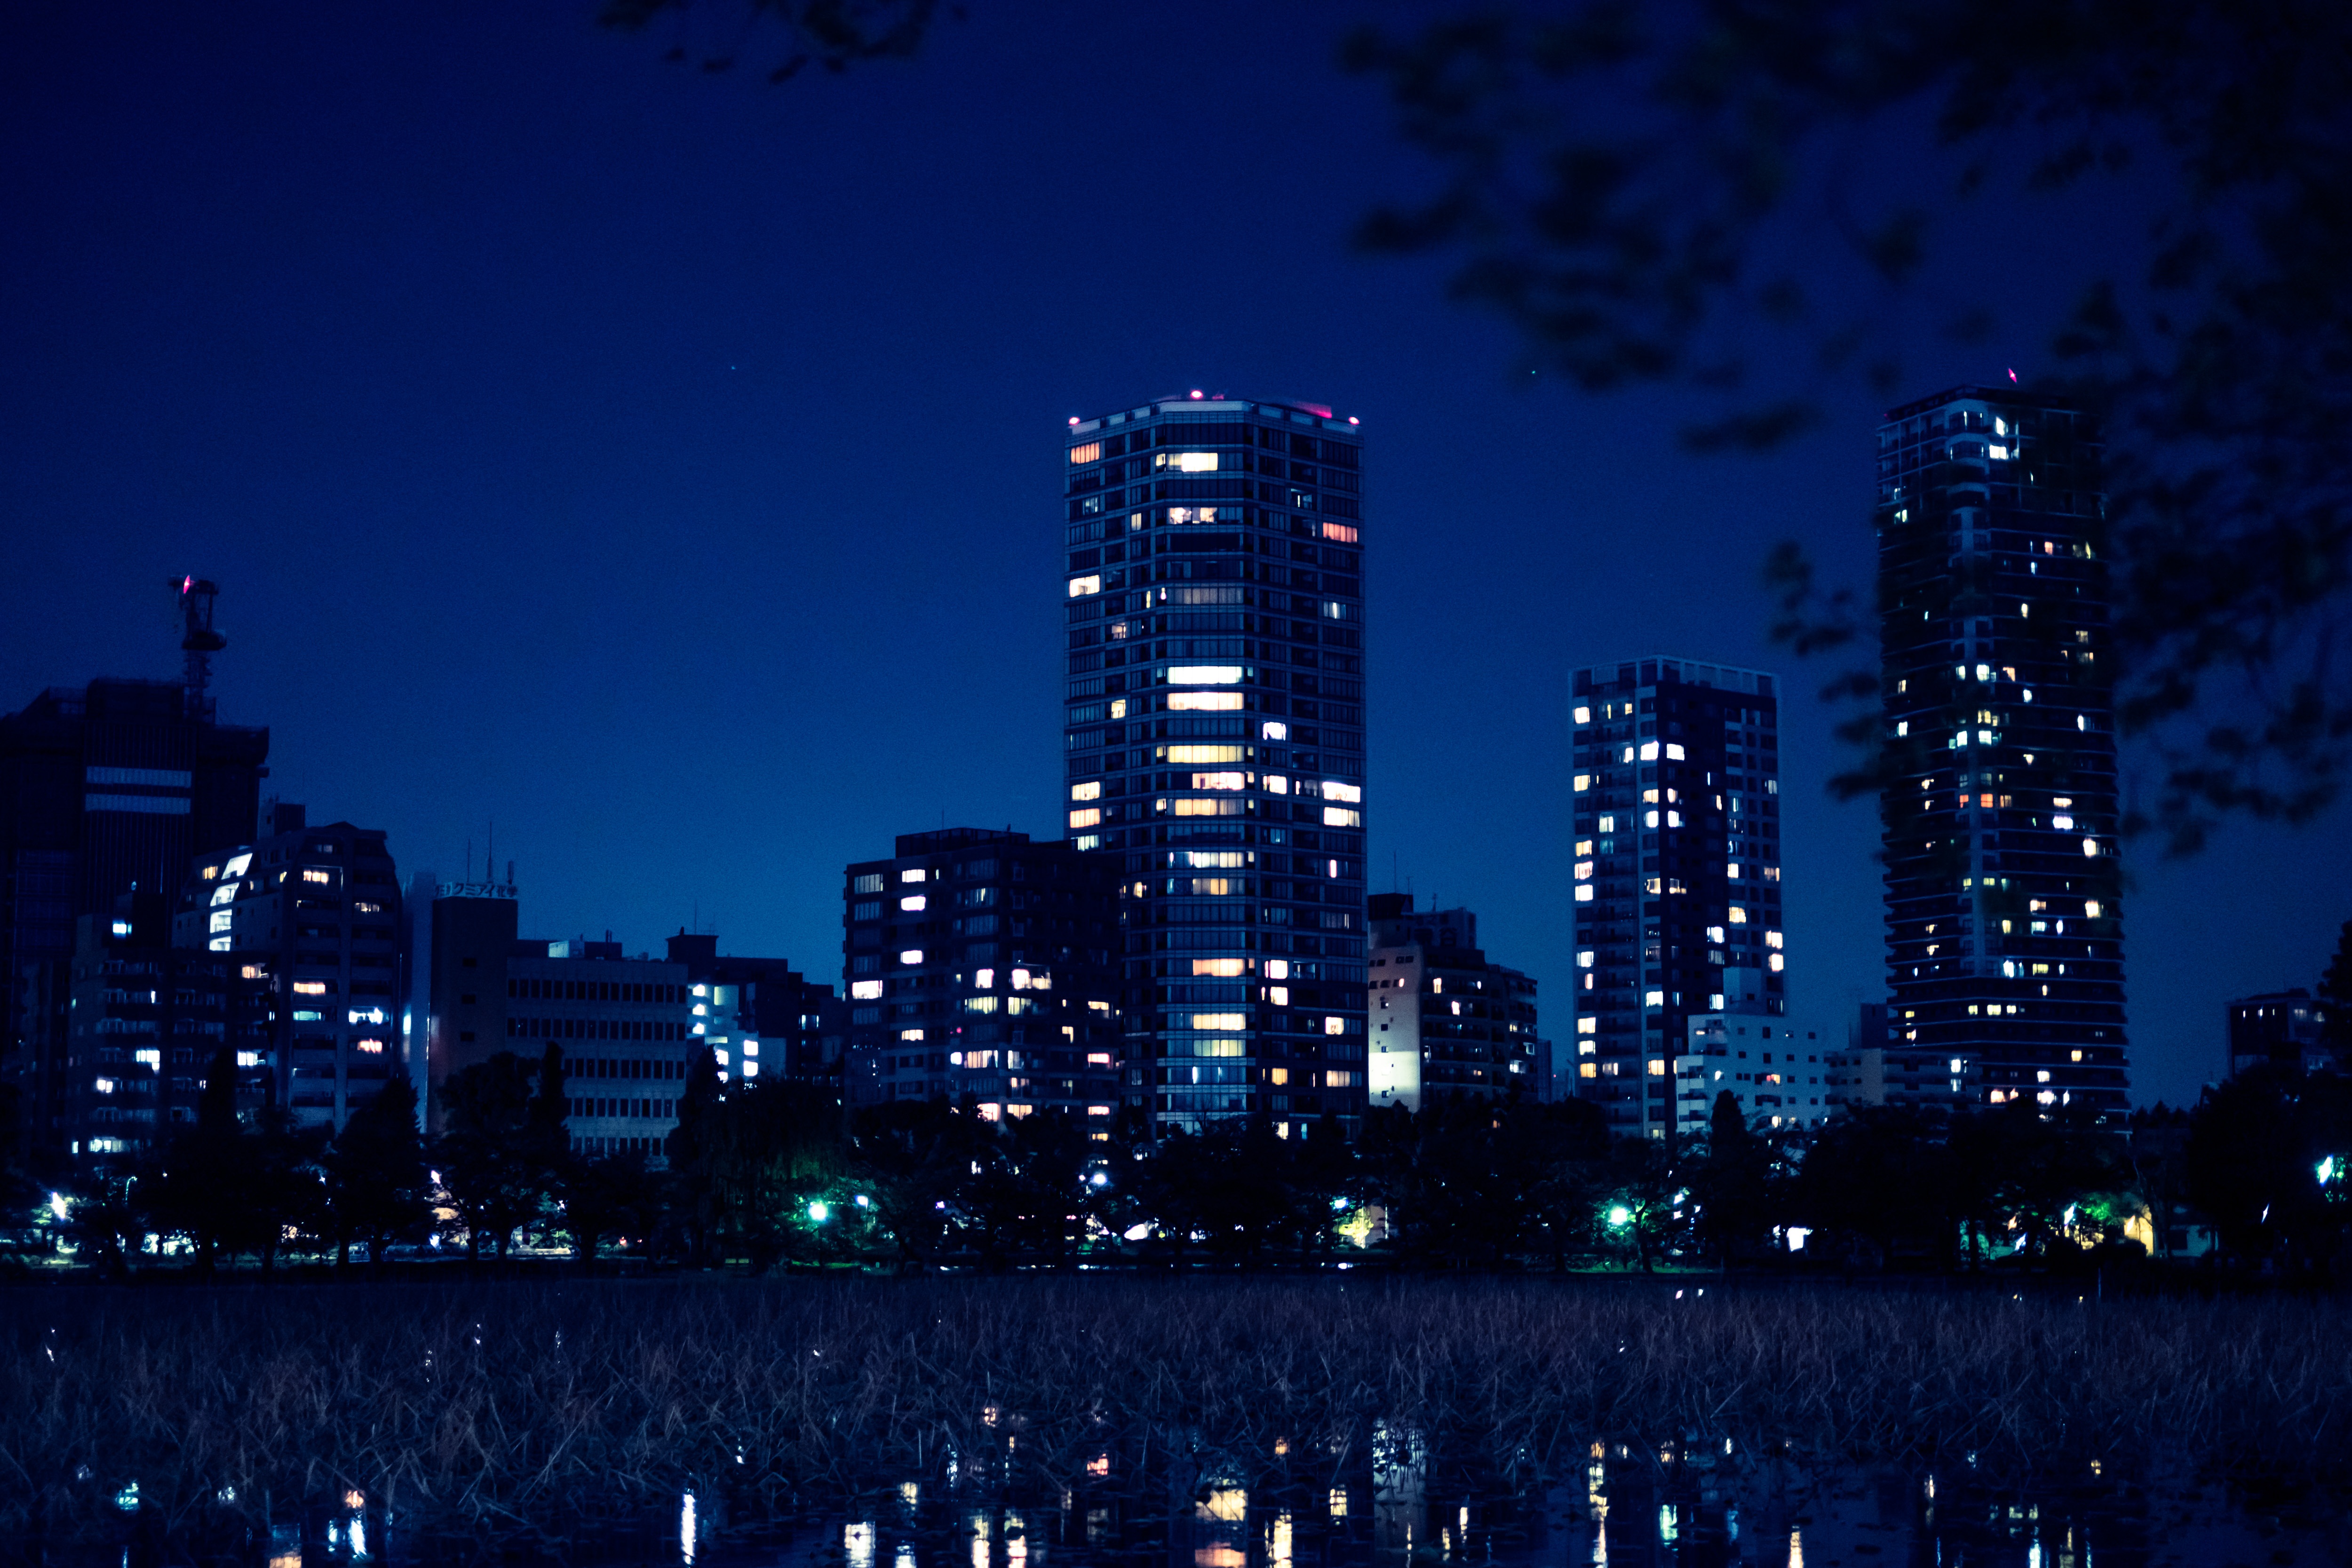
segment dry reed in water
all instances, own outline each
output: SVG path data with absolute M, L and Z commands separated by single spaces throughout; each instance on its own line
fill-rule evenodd
M 2021 1468 L 2089 1457 L 2126 1465 L 2153 1457 L 2312 1477 L 2347 1463 L 2338 1439 L 2352 1415 L 2352 1357 L 2340 1306 L 2290 1298 L 2082 1304 L 2072 1298 L 1811 1289 L 1685 1292 L 1522 1282 L 1060 1279 L 599 1283 L 459 1287 L 16 1291 L 5 1297 L 14 1350 L 0 1399 L 0 1531 L 23 1531 L 37 1505 L 58 1522 L 93 1519 L 127 1479 L 176 1517 L 231 1487 L 239 1500 L 314 1498 L 357 1487 L 415 1521 L 527 1520 L 699 1484 L 781 1500 L 837 1493 L 1007 1451 L 1041 1483 L 1068 1482 L 1106 1452 L 1129 1473 L 1141 1456 L 1185 1452 L 1202 1471 L 1255 1486 L 1339 1462 L 1374 1416 L 1423 1428 L 1454 1459 L 1522 1481 L 1563 1468 L 1592 1436 L 1734 1438 L 1831 1459 L 1942 1458 L 1972 1451 L 1985 1466 Z

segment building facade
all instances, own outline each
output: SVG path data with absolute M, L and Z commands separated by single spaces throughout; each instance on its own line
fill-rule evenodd
M 81 916 L 63 1006 L 43 1020 L 33 1036 L 44 1085 L 42 1139 L 73 1161 L 100 1166 L 136 1160 L 158 1149 L 178 1126 L 193 1123 L 206 1080 L 226 1049 L 239 1081 L 239 1110 L 255 1110 L 271 1100 L 268 1049 L 271 1000 L 265 984 L 243 978 L 234 956 L 172 945 L 170 900 L 158 892 L 122 894 L 110 912 Z
M 2330 1004 L 2300 988 L 2238 999 L 2228 1004 L 2228 1034 L 2229 1074 L 2233 1077 L 2252 1067 L 2268 1065 L 2296 1073 L 2344 1070 L 2326 1036 Z
M 33 1069 L 23 1050 L 28 1008 L 37 1021 L 41 997 L 66 990 L 80 917 L 112 914 L 115 899 L 135 889 L 170 897 L 194 857 L 253 837 L 268 744 L 268 730 L 218 725 L 208 700 L 181 681 L 98 679 L 84 687 L 47 689 L 19 712 L 0 718 L 0 959 L 8 991 L 0 1019 L 0 1066 L 22 1085 Z
M 402 898 L 384 834 L 342 822 L 311 827 L 300 805 L 273 805 L 268 835 L 195 860 L 177 896 L 172 939 L 177 947 L 230 956 L 241 980 L 260 985 L 269 998 L 266 1055 L 273 1101 L 289 1109 L 298 1123 L 343 1127 L 352 1111 L 405 1070 L 398 1026 L 398 944 Z
M 894 858 L 849 865 L 844 887 L 844 971 L 850 1008 L 845 1097 L 854 1106 L 943 1099 L 991 1120 L 1043 1113 L 1076 1118 L 1104 1139 L 1128 1092 L 1118 1023 L 1118 866 L 1106 858 L 1011 831 L 952 828 L 897 837 Z
M 702 1050 L 708 1004 L 694 997 L 685 964 L 642 956 L 629 959 L 610 937 L 604 942 L 518 940 L 507 956 L 497 983 L 504 994 L 507 1016 L 504 1048 L 536 1061 L 551 1047 L 560 1054 L 565 1078 L 568 1131 L 572 1150 L 591 1155 L 641 1154 L 660 1164 L 676 1123 L 688 1062 Z
M 1729 1091 L 1750 1129 L 1759 1132 L 1803 1131 L 1817 1127 L 1845 1104 L 1843 1079 L 1851 1067 L 1843 1030 L 1829 1029 L 1814 1020 L 1761 1014 L 1715 1012 L 1690 1017 L 1682 1055 L 1675 1061 L 1677 1132 L 1684 1138 L 1705 1138 L 1717 1095 Z
M 807 979 L 783 959 L 720 955 L 715 934 L 680 932 L 667 940 L 667 959 L 685 967 L 692 995 L 708 1012 L 698 1016 L 704 1043 L 713 1050 L 722 1079 L 772 1077 L 840 1088 L 847 1035 L 847 1011 L 830 985 Z
M 519 946 L 519 892 L 512 880 L 441 881 L 428 869 L 415 874 L 408 884 L 402 940 L 404 988 L 399 1026 L 407 1066 L 427 1130 L 445 1131 L 438 1089 L 450 1076 L 502 1050 L 517 1050 L 509 1034 L 505 964 Z
M 1464 909 L 1415 911 L 1412 894 L 1372 894 L 1368 900 L 1371 941 L 1367 987 L 1369 1098 L 1371 1110 L 1398 1106 L 1415 1112 L 1433 1098 L 1456 1094 L 1483 1099 L 1547 1096 L 1549 1051 L 1538 1032 L 1537 984 L 1531 976 L 1490 961 L 1479 946 L 1475 914 Z
M 1066 445 L 1066 774 L 1069 843 L 1117 868 L 1125 900 L 1124 1055 L 1154 1128 L 1198 1130 L 1213 1121 L 1259 1115 L 1302 1137 L 1328 1117 L 1344 1136 L 1358 1130 L 1366 1100 L 1364 607 L 1360 429 L 1323 407 L 1192 395 L 1071 422 Z
M 1777 682 L 1770 674 L 1678 658 L 1649 658 L 1571 672 L 1573 910 L 1576 959 L 1577 1092 L 1601 1104 L 1613 1134 L 1672 1138 L 1681 1127 L 1675 1063 L 1687 1052 L 1693 1018 L 1727 1013 L 1768 1019 L 1785 1014 L 1785 948 L 1782 926 Z
M 2091 417 L 2063 400 L 1967 386 L 1892 409 L 1879 434 L 1877 525 L 1884 727 L 1882 812 L 1893 1045 L 1969 1064 L 1985 1103 L 2025 1098 L 2049 1110 L 2079 1105 L 2116 1116 L 2126 1109 L 2126 1053 L 2109 609 L 2100 434 Z

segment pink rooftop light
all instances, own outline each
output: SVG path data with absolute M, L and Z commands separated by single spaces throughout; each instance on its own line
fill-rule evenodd
M 1202 391 L 1196 389 L 1190 393 L 1191 399 L 1202 399 L 1204 395 Z

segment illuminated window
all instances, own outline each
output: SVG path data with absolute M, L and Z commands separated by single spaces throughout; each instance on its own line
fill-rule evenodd
M 1214 452 L 1163 452 L 1154 453 L 1154 466 L 1156 469 L 1192 473 L 1217 471 L 1220 456 Z
M 1639 755 L 1642 761 L 1655 761 L 1659 754 L 1659 743 L 1654 741 L 1642 742 L 1639 751 Z
M 1245 759 L 1246 748 L 1237 745 L 1172 745 L 1167 748 L 1167 762 L 1172 765 L 1239 763 Z
M 1244 667 L 1223 666 L 1171 667 L 1168 672 L 1168 680 L 1171 685 L 1186 686 L 1229 685 L 1241 683 L 1244 677 Z
M 1593 886 L 1589 882 L 1577 885 L 1574 889 L 1574 901 L 1594 901 L 1595 893 Z
M 1776 930 L 1768 930 L 1765 933 L 1765 942 L 1768 948 L 1778 949 L 1783 946 L 1782 933 Z
M 1669 760 L 1685 760 L 1685 748 L 1680 743 L 1668 742 L 1665 748 L 1666 755 Z
M 1240 800 L 1223 800 L 1212 798 L 1193 798 L 1179 797 L 1172 802 L 1172 815 L 1178 816 L 1236 816 L 1244 815 L 1245 803 Z
M 927 907 L 927 898 L 923 895 L 909 895 L 901 898 L 898 901 L 898 906 L 902 911 L 908 912 L 923 911 Z
M 1068 825 L 1073 830 L 1098 826 L 1102 814 L 1098 808 L 1087 807 L 1068 812 Z M 914 902 L 919 906 L 921 900 L 918 900 Z
M 1236 692 L 1213 692 L 1193 691 L 1171 693 L 1167 705 L 1171 711 L 1230 711 L 1241 710 L 1244 704 L 1243 694 Z
M 1588 880 L 1592 877 L 1596 862 L 1588 860 L 1576 863 L 1573 875 L 1578 881 Z
M 1067 583 L 1069 597 L 1091 595 L 1100 594 L 1103 582 L 1098 574 L 1073 578 Z
M 884 878 L 878 872 L 859 875 L 853 883 L 853 891 L 859 893 L 876 893 L 883 890 Z
M 898 962 L 902 964 L 921 964 L 925 959 L 923 950 L 918 949 L 901 950 L 898 955 Z
M 1287 727 L 1286 723 L 1274 721 L 1263 721 L 1260 738 L 1270 741 L 1285 741 L 1287 737 Z
M 884 984 L 879 980 L 866 980 L 854 982 L 851 988 L 853 999 L 870 1000 L 879 999 L 884 994 Z
M 1727 918 L 1730 924 L 1743 924 L 1748 922 L 1748 913 L 1743 906 L 1729 906 L 1727 910 Z
M 331 882 L 332 877 L 331 871 L 314 868 L 305 868 L 300 874 L 303 881 L 326 885 Z
M 1098 780 L 1076 784 L 1072 786 L 1070 798 L 1075 801 L 1091 801 L 1100 798 L 1102 785 Z
M 1576 1032 L 1580 1035 L 1597 1035 L 1597 1019 L 1590 1016 L 1576 1019 Z
M 1573 721 L 1578 724 L 1589 724 L 1591 720 L 1591 709 L 1588 706 L 1578 706 L 1573 710 Z
M 1074 465 L 1082 465 L 1098 460 L 1102 455 L 1102 442 L 1095 441 L 1069 448 L 1069 461 Z
M 1343 827 L 1360 827 L 1362 824 L 1362 815 L 1360 811 L 1339 806 L 1327 806 L 1323 808 L 1322 820 L 1324 826 Z
M 1238 1030 L 1247 1026 L 1247 1015 L 1237 1013 L 1202 1013 L 1190 1015 L 1190 1027 L 1196 1030 Z
M 309 995 L 322 995 L 327 994 L 330 988 L 325 981 L 295 981 L 292 989 L 296 994 Z
M 1286 980 L 1289 978 L 1289 967 L 1288 961 L 1280 959 L 1266 959 L 1263 964 L 1263 973 L 1267 979 L 1276 981 Z
M 1322 784 L 1322 794 L 1325 798 L 1349 803 L 1360 803 L 1362 796 L 1362 787 L 1328 779 Z
M 1195 976 L 1237 977 L 1245 973 L 1245 960 L 1238 957 L 1195 959 L 1191 961 L 1191 973 Z
M 1581 793 L 1590 789 L 1591 782 L 1591 775 L 1584 773 L 1573 774 L 1572 788 L 1574 792 Z
M 1339 1016 L 1326 1016 L 1324 1032 L 1328 1036 L 1339 1036 L 1344 1034 L 1346 1020 Z
M 354 1041 L 354 1048 L 361 1053 L 369 1054 L 382 1054 L 385 1049 L 385 1043 L 383 1039 L 362 1038 Z

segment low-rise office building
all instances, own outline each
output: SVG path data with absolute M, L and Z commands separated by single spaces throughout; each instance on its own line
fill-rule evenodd
M 1843 1034 L 1801 1016 L 1721 1012 L 1694 1016 L 1688 1022 L 1685 1050 L 1675 1060 L 1678 1137 L 1705 1137 L 1718 1094 L 1730 1092 L 1751 1130 L 1759 1131 L 1802 1131 L 1817 1127 L 1840 1107 L 1839 1079 L 1843 1069 Z
M 241 979 L 260 984 L 269 996 L 268 1057 L 274 1100 L 289 1109 L 298 1123 L 342 1128 L 354 1110 L 404 1070 L 397 1011 L 400 891 L 383 833 L 340 822 L 311 827 L 302 805 L 272 803 L 269 835 L 229 850 L 197 858 L 177 900 L 172 940 L 179 947 L 230 956 Z
M 2266 1065 L 2298 1073 L 2344 1070 L 2326 1038 L 2329 1004 L 2299 988 L 2232 1000 L 2228 1006 L 2229 1073 L 2232 1078 L 2252 1067 Z
M 1487 1099 L 1515 1095 L 1541 1099 L 1547 1091 L 1549 1050 L 1537 1036 L 1537 984 L 1531 976 L 1490 961 L 1479 946 L 1475 914 L 1465 909 L 1414 911 L 1412 894 L 1371 894 L 1369 910 L 1372 946 L 1368 958 L 1367 1008 L 1370 1104 L 1375 1110 L 1396 1105 L 1416 1112 L 1433 1098 L 1453 1093 Z

